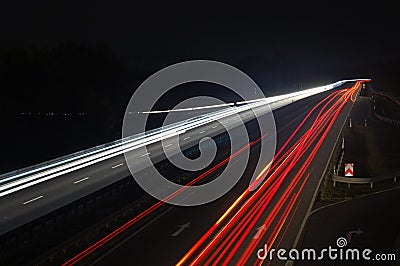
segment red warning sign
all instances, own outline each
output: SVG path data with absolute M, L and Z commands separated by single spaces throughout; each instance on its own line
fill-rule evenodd
M 354 163 L 345 163 L 345 176 L 354 176 Z

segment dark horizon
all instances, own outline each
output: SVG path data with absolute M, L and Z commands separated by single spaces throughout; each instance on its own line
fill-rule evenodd
M 23 1 L 25 3 L 7 3 L 8 7 L 3 9 L 0 15 L 0 21 L 4 27 L 0 49 L 28 49 L 32 47 L 56 47 L 62 43 L 72 42 L 91 45 L 104 44 L 130 69 L 152 73 L 166 66 L 186 60 L 205 59 L 220 61 L 237 66 L 254 78 L 262 88 L 267 88 L 274 84 L 274 73 L 292 79 L 287 83 L 307 83 L 312 76 L 323 75 L 323 78 L 314 78 L 313 83 L 319 83 L 337 79 L 355 77 L 359 75 L 380 79 L 382 68 L 400 61 L 399 40 L 394 35 L 397 31 L 394 10 L 389 6 L 381 7 L 351 4 L 344 5 L 329 3 L 311 6 L 301 5 L 288 7 L 273 5 L 267 7 L 252 5 L 245 6 L 221 5 L 188 7 L 170 4 L 158 7 L 141 4 L 116 4 L 111 6 L 105 1 L 74 4 L 68 2 L 55 4 L 50 1 L 35 3 Z M 22 4 L 25 8 L 20 10 Z

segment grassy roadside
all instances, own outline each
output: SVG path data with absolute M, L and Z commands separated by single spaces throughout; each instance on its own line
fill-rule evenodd
M 355 171 L 358 177 L 368 177 L 384 175 L 399 171 L 400 165 L 399 151 L 400 149 L 400 142 L 398 139 L 400 135 L 400 127 L 389 125 L 384 122 L 377 120 L 374 116 L 371 109 L 372 104 L 369 104 L 367 119 L 368 126 L 366 127 L 359 123 L 354 123 L 353 128 L 345 127 L 342 133 L 346 140 L 344 162 L 355 162 Z M 337 162 L 341 146 L 340 140 L 336 146 L 325 177 L 324 178 L 317 201 L 322 202 L 336 202 L 369 194 L 399 186 L 400 182 L 394 183 L 392 179 L 374 183 L 374 188 L 371 189 L 369 184 L 352 184 L 350 190 L 347 184 L 338 183 L 333 187 L 332 175 L 334 166 Z

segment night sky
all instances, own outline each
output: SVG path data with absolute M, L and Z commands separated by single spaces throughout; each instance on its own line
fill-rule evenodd
M 107 87 L 118 87 L 121 83 L 136 87 L 152 73 L 174 63 L 195 59 L 205 59 L 221 61 L 239 68 L 255 80 L 267 95 L 321 85 L 348 78 L 373 78 L 375 88 L 391 91 L 399 80 L 400 60 L 400 41 L 398 37 L 399 22 L 395 7 L 378 3 L 374 5 L 326 1 L 316 4 L 296 3 L 267 4 L 259 5 L 249 2 L 220 4 L 201 2 L 186 4 L 139 4 L 135 2 L 101 1 L 13 1 L 5 4 L 0 11 L 0 22 L 2 26 L 0 50 L 4 52 L 7 63 L 2 65 L 3 77 L 9 77 L 3 88 L 25 88 L 32 85 L 37 93 L 28 90 L 29 100 L 22 100 L 26 106 L 33 97 L 48 98 L 47 103 L 53 99 L 49 96 L 59 88 L 72 88 L 67 97 L 78 97 L 73 88 L 86 91 L 82 103 L 93 93 L 87 87 L 107 93 Z M 97 57 L 99 51 L 91 49 L 100 44 L 108 48 L 107 53 Z M 13 84 L 13 80 L 19 79 L 18 75 L 26 77 L 26 84 Z M 81 44 L 89 47 L 87 52 L 79 51 Z M 17 51 L 31 51 L 23 58 Z M 29 66 L 16 68 L 10 73 L 14 66 L 24 65 L 27 61 Z M 7 98 L 22 97 L 11 93 Z M 62 47 L 51 54 L 51 48 Z M 43 88 L 43 84 L 47 84 L 48 89 Z
M 310 5 L 283 3 L 280 7 L 269 4 L 259 5 L 248 2 L 238 4 L 232 3 L 217 5 L 203 2 L 169 5 L 143 5 L 132 1 L 122 4 L 117 1 L 94 1 L 90 3 L 82 1 L 11 1 L 1 7 L 0 16 L 2 41 L 0 47 L 7 48 L 28 47 L 34 45 L 55 45 L 60 42 L 73 40 L 81 42 L 104 42 L 110 45 L 115 53 L 123 57 L 133 68 L 158 68 L 183 60 L 204 58 L 224 61 L 235 65 L 249 58 L 264 62 L 286 60 L 288 65 L 304 68 L 310 72 L 321 69 L 333 69 L 340 74 L 337 70 L 341 67 L 352 70 L 358 75 L 357 68 L 365 68 L 369 70 L 367 66 L 399 58 L 398 16 L 394 7 L 381 5 L 376 1 L 373 6 L 366 2 L 361 5 L 323 1 L 317 5 Z

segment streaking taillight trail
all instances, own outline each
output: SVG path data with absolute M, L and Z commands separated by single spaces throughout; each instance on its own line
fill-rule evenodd
M 187 252 L 175 265 L 226 265 L 231 262 L 241 266 L 248 263 L 250 258 L 256 254 L 257 247 L 268 232 L 266 245 L 270 248 L 279 237 L 282 229 L 293 211 L 297 210 L 301 200 L 299 197 L 310 175 L 307 170 L 339 115 L 348 101 L 355 102 L 355 95 L 362 82 L 356 82 L 351 88 L 333 92 L 313 107 L 275 156 L 269 171 L 260 171 L 261 175 L 268 177 L 253 194 L 247 189 L 223 215 Z M 259 233 L 257 238 L 251 238 L 257 225 L 265 215 L 262 225 L 264 230 Z M 286 187 L 282 187 L 283 182 L 290 172 L 295 174 Z M 288 147 L 300 130 L 306 130 L 289 148 Z M 304 129 L 305 123 L 314 116 L 311 127 Z M 254 263 L 259 266 L 264 262 L 256 259 Z M 272 199 L 276 200 L 275 206 L 270 206 Z M 239 248 L 245 249 L 242 253 L 238 252 Z M 267 214 L 266 211 L 268 207 L 272 208 Z M 281 236 L 279 243 L 283 240 Z M 317 108 L 321 109 L 316 113 Z M 280 193 L 277 192 L 283 189 Z
M 267 240 L 268 248 L 276 240 L 288 218 L 291 220 L 300 203 L 299 196 L 309 177 L 306 171 L 340 112 L 348 101 L 355 101 L 355 94 L 361 84 L 358 80 L 352 88 L 333 92 L 313 107 L 276 154 L 272 162 L 266 162 L 266 170 L 261 171 L 255 181 L 234 202 L 224 213 L 186 253 L 175 265 L 207 265 L 226 264 L 232 260 L 240 247 L 246 249 L 235 261 L 240 265 L 246 264 L 250 256 L 255 254 L 254 250 L 267 232 L 272 231 Z M 177 190 L 162 201 L 156 203 L 121 226 L 67 261 L 62 265 L 74 265 L 99 248 L 165 204 L 166 200 L 179 194 L 183 190 Z M 191 186 L 202 180 L 257 143 L 266 136 L 262 137 L 244 147 L 188 183 L 187 186 Z M 261 232 L 258 238 L 246 242 L 257 223 L 262 218 L 273 199 L 278 200 L 262 224 L 268 229 Z M 289 147 L 295 137 L 304 127 L 306 123 L 315 113 L 317 109 L 321 108 L 311 126 Z M 283 192 L 278 193 L 287 176 L 295 167 L 299 167 L 293 178 Z M 253 192 L 251 188 L 257 185 L 261 186 Z M 297 165 L 302 159 L 306 159 L 301 166 Z M 303 158 L 305 154 L 309 154 L 307 158 Z M 264 179 L 262 184 L 256 183 Z M 311 153 L 306 152 L 312 147 Z M 261 264 L 262 260 L 254 263 Z

